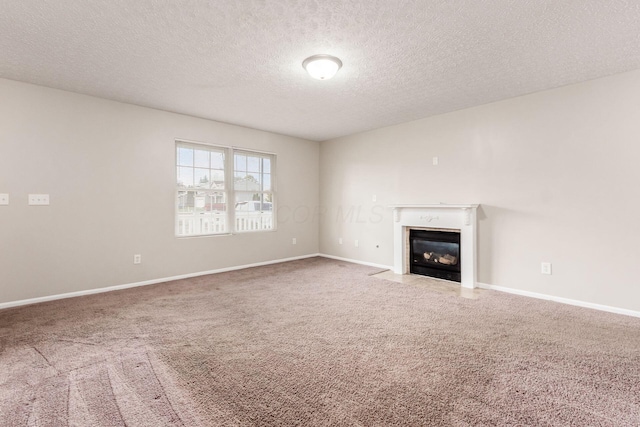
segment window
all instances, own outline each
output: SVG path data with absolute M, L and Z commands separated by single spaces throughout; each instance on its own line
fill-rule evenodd
M 176 141 L 176 175 L 177 181 L 176 204 L 176 236 L 191 236 L 221 234 L 252 231 L 271 230 L 275 228 L 273 178 L 275 155 L 208 145 Z M 229 176 L 233 176 L 233 186 L 231 182 Z
M 235 219 L 236 231 L 270 230 L 274 228 L 273 219 L 272 160 L 272 155 L 236 150 L 234 154 L 234 183 Z
M 227 221 L 227 196 L 225 176 L 225 150 L 221 148 L 203 145 L 190 144 L 179 142 L 177 146 L 177 208 L 176 235 L 183 236 L 224 233 L 228 232 Z

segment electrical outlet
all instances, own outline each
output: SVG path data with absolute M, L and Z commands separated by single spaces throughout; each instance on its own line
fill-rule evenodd
M 435 167 L 436 166 L 439 164 L 439 158 L 437 157 L 433 157 L 432 159 L 432 163 Z
M 359 241 L 357 240 L 355 240 L 355 247 L 359 247 Z
M 338 240 L 339 245 L 342 245 L 343 244 L 343 240 L 344 239 L 340 238 Z
M 297 240 L 294 236 L 294 238 L 292 238 L 292 244 L 295 245 L 297 244 Z
M 547 275 L 551 275 L 552 273 L 552 266 L 550 262 L 542 262 L 541 265 L 541 273 Z
M 133 263 L 136 264 L 141 264 L 141 254 L 135 254 L 134 257 Z
M 0 205 L 9 205 L 9 194 L 0 194 Z
M 372 202 L 377 202 L 377 195 L 374 194 L 372 197 Z

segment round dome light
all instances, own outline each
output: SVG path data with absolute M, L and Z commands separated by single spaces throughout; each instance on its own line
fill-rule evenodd
M 342 66 L 341 60 L 336 57 L 329 55 L 322 54 L 320 55 L 314 55 L 304 60 L 302 65 L 312 77 L 321 80 L 326 80 L 332 78 Z

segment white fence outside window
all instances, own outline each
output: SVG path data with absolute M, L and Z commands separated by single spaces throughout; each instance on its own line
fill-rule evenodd
M 177 229 L 177 234 L 183 236 L 216 234 L 234 231 L 234 227 L 225 227 L 226 223 L 226 216 L 224 213 L 216 214 L 197 213 L 178 214 Z M 265 230 L 270 230 L 274 228 L 273 220 L 273 216 L 271 212 L 235 212 L 235 232 L 239 232 Z

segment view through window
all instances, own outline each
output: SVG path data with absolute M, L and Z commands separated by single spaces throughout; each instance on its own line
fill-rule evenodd
M 176 214 L 176 236 L 194 236 L 270 230 L 275 229 L 273 183 L 275 155 L 269 154 L 189 142 L 176 141 L 176 175 L 177 179 Z M 229 177 L 233 177 L 231 184 Z
M 272 156 L 244 151 L 235 151 L 234 156 L 234 179 L 235 213 L 236 229 L 240 231 L 255 230 L 266 230 L 273 229 L 273 210 L 272 173 Z

